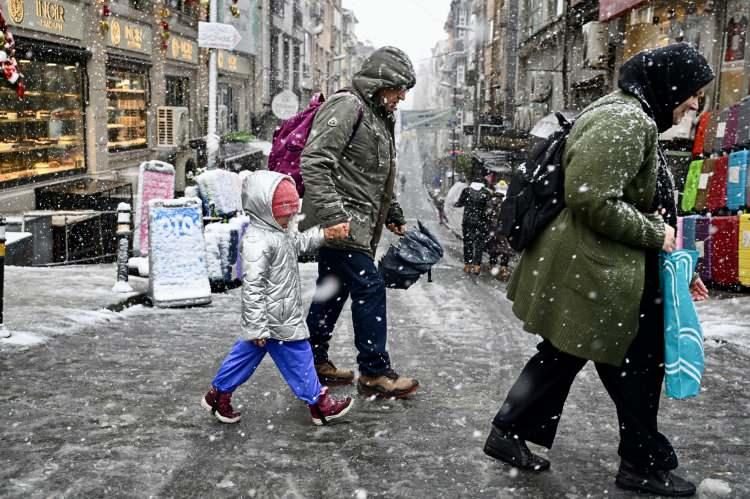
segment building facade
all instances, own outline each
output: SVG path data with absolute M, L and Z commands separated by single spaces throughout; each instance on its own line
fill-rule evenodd
M 469 143 L 472 148 L 511 149 L 524 146 L 523 138 L 536 123 L 551 112 L 560 111 L 574 114 L 593 101 L 615 89 L 620 65 L 639 50 L 682 41 L 695 45 L 715 69 L 717 77 L 708 90 L 704 109 L 722 110 L 750 95 L 750 61 L 747 28 L 750 17 L 750 3 L 745 0 L 452 0 L 445 25 L 446 38 L 436 45 L 431 63 L 421 70 L 436 83 L 419 98 L 433 108 L 455 107 L 461 122 L 457 141 L 465 151 Z M 690 115 L 680 127 L 676 127 L 661 138 L 670 141 L 690 139 L 692 124 Z M 439 154 L 449 154 L 453 150 L 438 138 Z M 453 135 L 450 127 L 440 133 Z
M 207 130 L 208 86 L 208 50 L 198 47 L 198 22 L 208 19 L 207 7 L 198 0 L 114 0 L 86 3 L 75 0 L 0 0 L 17 44 L 17 57 L 28 91 L 21 101 L 10 88 L 0 89 L 0 212 L 8 213 L 35 210 L 39 188 L 80 178 L 120 179 L 135 184 L 140 163 L 157 158 L 176 164 L 178 192 L 184 189 L 187 171 L 199 160 L 184 140 L 178 145 L 172 136 L 178 121 L 180 137 L 204 137 Z M 349 84 L 352 76 L 372 48 L 357 41 L 354 30 L 357 21 L 353 13 L 342 8 L 340 0 L 217 0 L 218 22 L 234 25 L 243 38 L 232 51 L 217 50 L 217 133 L 248 132 L 268 141 L 280 120 L 272 112 L 273 98 L 284 90 L 294 93 L 302 110 L 316 91 L 327 94 Z

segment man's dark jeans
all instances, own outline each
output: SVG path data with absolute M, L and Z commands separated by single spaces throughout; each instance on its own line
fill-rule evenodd
M 313 301 L 307 317 L 307 324 L 310 331 L 310 340 L 316 364 L 328 360 L 329 343 L 336 323 L 347 299 L 351 297 L 355 345 L 358 351 L 357 361 L 361 375 L 372 376 L 380 374 L 390 368 L 390 360 L 386 348 L 387 337 L 386 292 L 385 284 L 372 258 L 368 255 L 358 251 L 321 248 L 319 252 L 317 285 L 319 292 L 325 289 L 324 301 Z

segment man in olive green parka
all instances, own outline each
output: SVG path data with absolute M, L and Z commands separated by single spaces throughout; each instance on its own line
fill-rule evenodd
M 301 171 L 305 186 L 300 231 L 319 223 L 324 227 L 334 227 L 349 235 L 346 239 L 328 242 L 319 251 L 318 292 L 311 306 L 307 319 L 318 375 L 324 384 L 345 384 L 353 382 L 354 372 L 337 368 L 328 358 L 329 342 L 344 303 L 351 297 L 354 335 L 360 374 L 358 388 L 362 393 L 390 397 L 405 397 L 417 390 L 418 382 L 414 379 L 398 375 L 392 368 L 387 350 L 386 288 L 373 260 L 384 226 L 400 236 L 405 232 L 405 220 L 401 209 L 395 199 L 394 186 L 396 175 L 394 131 L 396 107 L 416 81 L 412 65 L 405 53 L 395 47 L 384 47 L 373 52 L 353 79 L 353 88 L 334 94 L 317 112 L 301 160 Z

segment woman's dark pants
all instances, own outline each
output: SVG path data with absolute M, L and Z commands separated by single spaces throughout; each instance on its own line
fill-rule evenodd
M 647 255 L 645 291 L 641 302 L 639 330 L 625 357 L 627 361 L 620 367 L 595 362 L 596 371 L 616 407 L 620 431 L 619 455 L 639 470 L 671 470 L 677 468 L 677 458 L 669 441 L 657 430 L 657 418 L 664 371 L 664 347 L 663 312 L 660 303 L 658 276 L 658 262 L 653 255 Z M 552 446 L 565 401 L 575 377 L 588 361 L 560 351 L 545 339 L 537 346 L 538 352 L 528 361 L 493 421 L 494 426 L 518 435 L 522 439 L 548 448 Z

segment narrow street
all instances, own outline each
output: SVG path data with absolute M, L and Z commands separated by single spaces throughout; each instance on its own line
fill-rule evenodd
M 354 387 L 336 388 L 336 394 L 353 394 L 357 403 L 344 423 L 320 428 L 311 425 L 307 408 L 293 396 L 268 358 L 248 383 L 237 390 L 234 399 L 244 418 L 236 425 L 221 425 L 198 405 L 220 361 L 236 337 L 240 300 L 238 290 L 216 296 L 208 308 L 161 309 L 136 306 L 121 313 L 122 318 L 24 351 L 8 351 L 0 356 L 0 377 L 4 388 L 0 396 L 0 497 L 224 497 L 297 498 L 339 497 L 374 498 L 481 498 L 634 497 L 615 488 L 617 426 L 614 408 L 590 366 L 581 373 L 570 395 L 555 447 L 546 455 L 552 462 L 552 471 L 538 475 L 521 474 L 483 455 L 482 447 L 495 411 L 535 344 L 535 338 L 523 332 L 513 317 L 501 284 L 489 277 L 467 278 L 461 271 L 458 240 L 438 223 L 422 186 L 416 150 L 408 145 L 400 160 L 409 178 L 401 198 L 410 223 L 418 217 L 439 233 L 448 251 L 429 284 L 424 278 L 410 290 L 389 293 L 390 350 L 396 370 L 418 378 L 423 388 L 409 401 L 369 400 L 358 396 Z M 707 344 L 707 367 L 702 395 L 690 401 L 663 400 L 661 430 L 672 438 L 679 455 L 682 473 L 697 484 L 707 477 L 724 481 L 732 488 L 731 498 L 750 496 L 748 397 L 744 373 L 748 352 L 730 344 Z M 355 354 L 348 311 L 341 319 L 332 347 L 332 359 L 341 366 L 354 367 Z M 312 296 L 315 273 L 314 263 L 302 266 L 307 301 Z

